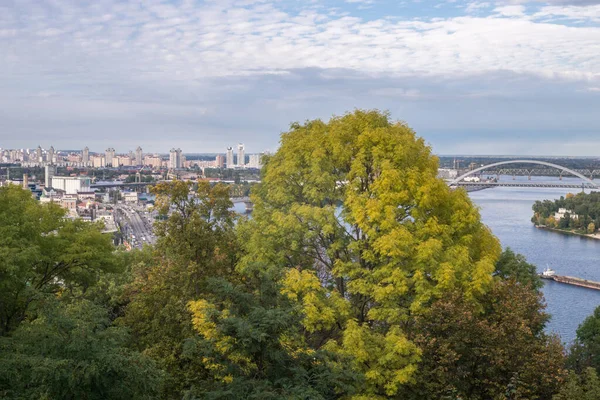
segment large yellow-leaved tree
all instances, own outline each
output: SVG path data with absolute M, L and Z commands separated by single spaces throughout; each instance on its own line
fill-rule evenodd
M 288 132 L 282 134 L 280 149 L 267 160 L 262 172 L 262 184 L 253 192 L 254 210 L 252 218 L 240 227 L 246 252 L 240 265 L 241 269 L 262 265 L 277 271 L 281 278 L 282 293 L 296 303 L 303 316 L 304 339 L 309 347 L 333 351 L 353 360 L 353 368 L 365 376 L 365 384 L 355 399 L 395 396 L 401 386 L 411 382 L 421 352 L 405 335 L 405 328 L 413 316 L 426 311 L 428 305 L 450 291 L 460 291 L 473 303 L 490 288 L 495 263 L 500 253 L 499 242 L 482 223 L 478 212 L 463 190 L 451 190 L 437 175 L 438 161 L 425 141 L 404 123 L 391 120 L 387 113 L 358 110 L 327 122 L 316 120 L 293 124 Z

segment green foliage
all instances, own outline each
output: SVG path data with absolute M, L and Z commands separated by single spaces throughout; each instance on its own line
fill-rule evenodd
M 554 201 L 549 200 L 537 201 L 533 204 L 534 217 L 532 217 L 532 222 L 537 225 L 544 225 L 561 229 L 575 230 L 584 233 L 591 233 L 595 232 L 596 227 L 600 225 L 600 192 L 592 192 L 588 194 L 582 192 L 575 195 L 570 193 L 566 196 Z M 557 224 L 550 221 L 559 208 L 565 208 L 573 213 L 566 213 L 564 217 L 559 220 Z M 593 225 L 593 230 L 589 230 Z
M 300 320 L 305 316 L 267 269 L 247 266 L 242 272 L 236 269 L 238 250 L 228 188 L 220 185 L 213 186 L 200 182 L 196 193 L 191 193 L 190 186 L 182 182 L 156 186 L 157 206 L 162 215 L 171 211 L 167 219 L 157 224 L 158 241 L 153 256 L 133 268 L 133 279 L 126 289 L 130 300 L 120 324 L 131 327 L 136 347 L 156 360 L 169 373 L 161 398 L 189 398 L 324 399 L 337 398 L 344 393 L 352 393 L 355 385 L 361 382 L 361 375 L 350 370 L 346 357 L 323 350 L 316 350 L 307 342 Z
M 535 266 L 527 262 L 524 256 L 520 254 L 515 254 L 510 248 L 506 248 L 502 253 L 496 264 L 496 270 L 494 275 L 506 280 L 511 278 L 524 285 L 529 285 L 533 290 L 537 291 L 543 287 L 543 283 L 536 270 Z
M 64 292 L 84 292 L 98 281 L 103 272 L 119 270 L 112 255 L 113 249 L 110 236 L 102 234 L 100 225 L 65 218 L 65 211 L 56 204 L 41 205 L 32 198 L 30 192 L 14 186 L 0 188 L 0 336 L 7 335 L 23 320 L 30 305 L 45 294 Z
M 437 158 L 406 124 L 391 121 L 386 113 L 359 110 L 326 122 L 317 120 L 291 126 L 282 136 L 280 151 L 266 158 L 261 184 L 252 188 L 255 210 L 251 219 L 238 218 L 231 210 L 231 187 L 201 181 L 194 185 L 179 181 L 155 185 L 157 245 L 129 253 L 117 252 L 96 225 L 68 220 L 57 205 L 40 205 L 20 188 L 0 188 L 0 398 L 70 399 L 331 399 L 350 400 L 445 398 L 459 399 L 551 398 L 565 377 L 563 350 L 557 339 L 543 334 L 545 320 L 535 267 L 509 249 L 500 255 L 500 245 L 484 225 L 464 190 L 451 190 L 437 176 Z M 578 372 L 586 366 L 596 366 L 596 323 L 586 321 L 578 333 L 578 353 L 572 352 Z M 597 377 L 570 378 L 569 386 L 592 387 Z M 541 209 L 536 210 L 535 221 L 554 220 Z M 238 183 L 236 193 L 246 194 L 251 186 Z M 592 221 L 581 220 L 577 226 L 586 230 Z
M 563 364 L 563 349 L 557 337 L 544 335 L 543 328 L 548 316 L 542 312 L 541 295 L 512 279 L 507 281 L 497 281 L 492 290 L 481 299 L 482 311 L 466 299 L 462 293 L 455 292 L 435 302 L 427 312 L 416 317 L 409 329 L 411 338 L 423 351 L 422 360 L 417 371 L 414 384 L 407 387 L 400 398 L 405 399 L 443 398 L 476 400 L 510 398 L 528 399 L 549 398 L 555 393 L 564 377 Z
M 139 179 L 142 183 L 150 183 L 155 181 L 155 180 L 151 174 L 151 172 L 146 173 L 142 172 L 140 175 L 140 179 Z M 131 174 L 130 176 L 129 174 L 125 180 L 125 183 L 133 183 L 137 181 L 138 181 L 138 178 L 136 174 Z
M 568 366 L 581 374 L 586 368 L 591 367 L 596 369 L 596 371 L 600 371 L 600 307 L 597 307 L 592 315 L 588 316 L 577 329 L 576 338 L 570 350 L 568 361 Z
M 32 199 L 30 192 L 17 187 L 5 187 L 0 190 L 0 397 L 10 399 L 106 399 L 138 399 L 153 398 L 158 391 L 162 374 L 149 359 L 126 348 L 128 338 L 125 329 L 112 327 L 110 317 L 118 313 L 118 305 L 111 299 L 116 299 L 125 266 L 121 253 L 115 255 L 110 236 L 102 235 L 100 225 L 65 218 L 65 211 L 55 204 L 41 205 Z
M 159 212 L 169 217 L 155 224 L 155 228 L 158 238 L 152 256 L 141 261 L 132 268 L 132 281 L 127 286 L 125 294 L 128 303 L 124 315 L 118 322 L 132 329 L 135 346 L 155 359 L 169 374 L 163 395 L 166 398 L 180 398 L 182 393 L 196 382 L 205 380 L 207 373 L 201 359 L 193 360 L 185 359 L 182 355 L 184 342 L 195 335 L 188 306 L 189 302 L 206 295 L 208 279 L 234 276 L 238 248 L 234 231 L 234 213 L 230 210 L 229 189 L 223 185 L 212 186 L 206 182 L 199 182 L 197 191 L 193 194 L 189 184 L 178 180 L 170 184 L 158 184 L 154 189 L 157 199 L 155 204 Z
M 0 338 L 0 397 L 8 399 L 151 399 L 156 395 L 163 375 L 151 360 L 126 348 L 127 335 L 124 329 L 111 327 L 106 310 L 85 300 L 69 303 L 61 302 L 50 296 L 45 299 L 9 337 Z
M 556 400 L 595 400 L 600 399 L 600 380 L 595 369 L 593 368 L 586 368 L 584 372 L 579 376 L 575 372 L 571 371 L 565 384 L 561 388 L 559 392 L 551 399 Z
M 371 398 L 393 396 L 401 385 L 411 381 L 419 351 L 405 336 L 401 327 L 414 314 L 422 313 L 429 304 L 452 290 L 462 291 L 473 302 L 490 287 L 496 259 L 501 252 L 498 242 L 481 222 L 477 211 L 463 190 L 450 190 L 442 180 L 437 179 L 437 160 L 422 140 L 405 124 L 391 121 L 385 113 L 359 110 L 326 122 L 318 120 L 292 125 L 290 131 L 282 135 L 280 151 L 267 159 L 260 186 L 253 191 L 254 211 L 252 219 L 239 226 L 246 252 L 240 267 L 257 261 L 277 271 L 286 285 L 283 291 L 294 292 L 295 288 L 315 284 L 297 284 L 289 275 L 295 269 L 302 271 L 301 280 L 319 283 L 320 289 L 295 296 L 305 315 L 304 326 L 306 334 L 317 349 L 324 346 L 346 356 L 353 354 L 366 378 L 361 395 Z M 322 312 L 325 318 L 319 325 L 314 317 Z M 387 342 L 396 342 L 396 346 L 389 347 Z
M 246 182 L 242 183 L 238 183 L 231 185 L 230 184 L 231 190 L 231 196 L 234 197 L 246 197 L 250 195 L 251 190 L 254 185 L 255 187 L 255 183 L 249 183 Z
M 209 284 L 208 293 L 203 299 L 189 302 L 194 329 L 199 334 L 186 342 L 183 356 L 192 359 L 202 359 L 207 372 L 206 380 L 197 382 L 187 393 L 188 397 L 210 399 L 337 399 L 342 394 L 351 394 L 361 382 L 360 374 L 352 372 L 344 358 L 323 350 L 314 350 L 306 344 L 302 334 L 300 320 L 301 316 L 288 299 L 280 294 L 280 289 L 272 278 L 259 270 L 252 274 L 247 275 L 242 284 L 234 285 L 224 279 L 212 280 Z

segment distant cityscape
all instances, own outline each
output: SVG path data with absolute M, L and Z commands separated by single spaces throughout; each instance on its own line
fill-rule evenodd
M 157 153 L 144 153 L 142 147 L 138 146 L 135 151 L 130 151 L 126 153 L 117 153 L 115 149 L 110 147 L 103 152 L 92 152 L 87 146 L 80 151 L 56 151 L 52 145 L 48 150 L 39 146 L 35 149 L 0 149 L 0 163 L 19 164 L 25 167 L 43 167 L 49 165 L 65 167 L 104 168 L 135 167 L 147 167 L 151 169 L 187 169 L 196 168 L 260 169 L 262 165 L 262 157 L 266 153 L 246 154 L 244 144 L 239 142 L 234 152 L 234 147 L 227 147 L 225 154 L 217 154 L 213 160 L 207 160 L 187 159 L 180 148 L 171 148 L 168 157 Z
M 111 146 L 103 152 L 92 152 L 87 146 L 81 150 L 57 150 L 52 146 L 46 150 L 40 146 L 34 149 L 0 149 L 0 186 L 18 185 L 32 192 L 32 196 L 42 203 L 55 203 L 66 209 L 67 217 L 91 222 L 100 221 L 105 225 L 103 232 L 115 235 L 115 243 L 124 245 L 129 249 L 154 242 L 152 224 L 156 214 L 153 209 L 154 197 L 147 189 L 156 183 L 176 179 L 194 183 L 203 180 L 231 185 L 231 196 L 244 200 L 249 193 L 250 185 L 258 179 L 264 153 L 246 155 L 244 143 L 240 143 L 235 147 L 227 147 L 224 154 L 202 156 L 190 154 L 188 159 L 179 148 L 172 148 L 168 154 L 144 153 L 141 146 L 126 153 L 119 153 Z

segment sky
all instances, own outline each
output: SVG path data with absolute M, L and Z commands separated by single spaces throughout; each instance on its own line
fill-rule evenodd
M 452 0 L 441 1 L 363 0 L 0 0 L 0 148 L 49 147 L 101 151 L 110 146 L 122 153 L 141 145 L 145 152 L 166 152 L 172 147 L 180 147 L 184 153 L 222 151 L 243 141 L 248 153 L 277 149 L 280 134 L 293 122 L 319 118 L 325 120 L 357 108 L 388 110 L 393 119 L 405 121 L 440 154 L 482 154 L 600 156 L 600 0 L 494 1 Z

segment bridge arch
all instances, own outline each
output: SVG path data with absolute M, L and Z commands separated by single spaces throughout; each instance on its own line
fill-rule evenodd
M 494 163 L 477 168 L 466 173 L 456 178 L 449 183 L 450 186 L 456 186 L 460 181 L 469 176 L 492 167 L 510 164 L 533 164 L 546 166 L 550 167 L 555 168 L 568 173 L 580 178 L 589 184 L 597 188 L 600 188 L 600 186 L 596 183 L 582 174 L 578 172 L 562 166 L 555 164 L 543 161 L 533 160 L 508 160 Z

